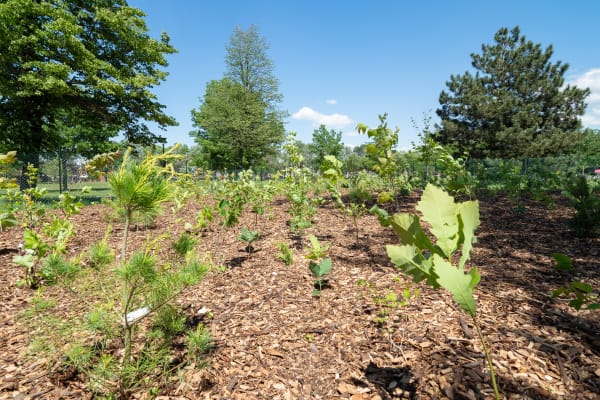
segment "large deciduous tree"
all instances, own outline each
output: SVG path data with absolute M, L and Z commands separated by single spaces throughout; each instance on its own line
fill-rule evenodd
M 330 155 L 340 158 L 344 149 L 344 146 L 342 142 L 342 131 L 336 132 L 334 129 L 328 130 L 325 125 L 320 125 L 319 128 L 314 130 L 313 133 L 312 141 L 309 145 L 309 149 L 314 156 L 313 159 L 313 163 L 314 167 L 319 168 L 323 162 L 325 156 Z
M 227 68 L 224 79 L 209 82 L 201 106 L 196 110 L 192 110 L 192 123 L 197 130 L 190 132 L 200 146 L 206 166 L 215 169 L 243 169 L 260 167 L 269 156 L 275 154 L 277 147 L 284 139 L 283 117 L 287 114 L 277 107 L 283 97 L 278 91 L 278 80 L 273 74 L 273 65 L 267 54 L 268 44 L 264 38 L 260 36 L 256 27 L 252 26 L 247 30 L 236 28 L 230 39 L 225 60 Z
M 91 142 L 105 139 L 106 132 L 115 137 L 121 131 L 129 142 L 149 144 L 159 138 L 145 124 L 151 120 L 163 128 L 177 123 L 163 112 L 164 107 L 150 90 L 166 78 L 167 73 L 161 68 L 167 66 L 166 55 L 175 52 L 166 33 L 158 40 L 149 37 L 142 11 L 128 6 L 126 0 L 0 0 L 0 147 L 16 150 L 23 161 L 38 164 L 40 153 L 57 150 L 61 143 L 60 126 L 80 127 L 89 134 L 86 139 Z
M 466 71 L 463 75 L 453 75 L 446 84 L 448 91 L 442 91 L 439 98 L 440 108 L 436 111 L 442 122 L 433 137 L 437 142 L 452 146 L 460 153 L 467 152 L 473 157 L 536 157 L 562 153 L 579 140 L 581 123 L 580 118 L 585 111 L 585 99 L 591 91 L 565 84 L 564 76 L 569 66 L 561 62 L 551 63 L 553 51 L 552 45 L 542 50 L 541 44 L 535 44 L 521 35 L 519 27 L 509 30 L 503 27 L 495 35 L 495 44 L 482 46 L 481 54 L 471 54 L 475 74 Z
M 275 144 L 279 142 L 279 133 L 283 127 L 281 122 L 276 120 L 273 115 L 266 110 L 266 105 L 261 99 L 259 93 L 251 92 L 239 83 L 227 78 L 216 81 L 212 81 L 208 83 L 203 103 L 198 111 L 192 110 L 192 117 L 195 126 L 199 128 L 194 134 L 203 154 L 205 166 L 212 169 L 244 169 L 260 166 L 260 162 L 276 151 Z

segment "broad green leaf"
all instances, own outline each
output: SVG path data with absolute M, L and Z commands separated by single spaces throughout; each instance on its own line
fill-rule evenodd
M 343 162 L 339 160 L 333 155 L 327 155 L 323 158 L 328 161 L 334 169 L 341 169 L 343 166 Z
M 583 293 L 592 293 L 593 289 L 594 288 L 590 285 L 583 282 L 577 281 L 573 281 L 572 283 L 571 281 L 571 286 L 575 289 Z
M 397 214 L 391 217 L 390 222 L 391 226 L 404 244 L 414 245 L 421 249 L 426 249 L 434 253 L 438 251 L 425 234 L 421 227 L 419 217 L 413 214 L 403 213 L 401 214 Z
M 475 300 L 473 296 L 473 290 L 479 281 L 480 277 L 476 268 L 473 268 L 467 275 L 455 267 L 448 261 L 436 254 L 432 255 L 434 272 L 438 275 L 438 281 L 439 285 L 450 291 L 453 295 L 454 300 L 471 316 L 475 318 L 476 312 L 476 307 Z
M 312 261 L 309 264 L 309 268 L 315 277 L 318 278 L 324 276 L 330 272 L 332 267 L 332 262 L 330 258 L 325 258 L 319 263 L 318 264 Z
M 23 266 L 27 268 L 32 268 L 34 265 L 35 260 L 35 256 L 31 254 L 25 254 L 27 255 L 23 255 L 15 256 L 13 257 L 13 261 L 15 264 Z
M 573 266 L 572 259 L 566 255 L 561 253 L 553 253 L 551 256 L 555 259 L 556 263 L 555 269 L 559 271 L 569 271 L 573 270 Z
M 381 208 L 376 205 L 372 205 L 374 206 L 369 210 L 370 213 L 374 215 L 378 218 L 379 222 L 382 226 L 387 227 L 390 225 L 391 218 L 386 210 Z
M 401 269 L 406 274 L 412 277 L 414 281 L 418 283 L 423 280 L 427 280 L 427 283 L 436 288 L 440 286 L 437 282 L 437 277 L 432 270 L 431 259 L 425 259 L 415 246 L 406 244 L 401 246 L 393 245 L 387 245 L 386 248 L 388 256 L 394 265 Z
M 479 213 L 479 203 L 476 201 L 467 201 L 459 205 L 459 216 L 462 223 L 462 229 L 459 230 L 462 244 L 462 250 L 459 262 L 459 269 L 463 271 L 465 263 L 470 259 L 471 251 L 474 243 L 476 242 L 475 231 L 480 224 Z
M 459 233 L 458 205 L 454 202 L 454 199 L 441 189 L 433 185 L 428 184 L 424 191 L 422 196 L 416 207 L 423 215 L 423 220 L 431 224 L 430 231 L 437 239 L 436 244 L 448 259 L 458 247 Z
M 16 226 L 18 223 L 13 213 L 3 212 L 1 213 L 0 214 L 0 230 L 4 230 L 8 227 Z
M 393 200 L 392 197 L 389 192 L 385 191 L 382 191 L 378 196 L 377 200 L 377 204 L 384 204 L 392 201 Z

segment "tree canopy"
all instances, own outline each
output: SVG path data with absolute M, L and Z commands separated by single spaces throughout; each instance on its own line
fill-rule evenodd
M 460 153 L 467 152 L 473 157 L 504 157 L 543 156 L 561 153 L 573 146 L 579 139 L 581 123 L 579 118 L 585 111 L 585 99 L 591 91 L 565 84 L 564 76 L 569 66 L 559 61 L 552 64 L 553 47 L 549 46 L 545 49 L 522 36 L 519 27 L 509 30 L 503 27 L 495 35 L 495 44 L 482 46 L 481 54 L 471 54 L 475 74 L 467 72 L 461 75 L 453 75 L 446 84 L 448 91 L 442 91 L 439 98 L 440 108 L 436 111 L 442 122 L 432 137 L 439 143 L 453 146 Z
M 207 84 L 205 96 L 198 110 L 192 110 L 193 126 L 198 129 L 190 133 L 200 146 L 205 166 L 214 169 L 243 169 L 260 167 L 268 157 L 276 153 L 276 148 L 284 139 L 283 117 L 287 114 L 277 108 L 282 97 L 278 90 L 278 81 L 273 74 L 272 62 L 267 55 L 268 45 L 265 39 L 259 35 L 256 27 L 252 26 L 247 31 L 236 28 L 230 39 L 225 60 L 227 67 L 224 79 L 211 81 Z
M 234 82 L 227 78 L 216 81 L 211 81 L 207 85 L 204 101 L 199 110 L 192 110 L 192 117 L 195 126 L 199 128 L 194 134 L 202 152 L 205 166 L 212 169 L 245 169 L 260 166 L 260 162 L 264 160 L 268 155 L 274 154 L 283 132 L 283 124 L 267 111 L 265 103 L 260 99 L 260 94 L 249 91 L 238 82 Z
M 314 168 L 319 168 L 323 162 L 325 156 L 330 155 L 340 158 L 344 149 L 344 146 L 342 142 L 342 131 L 336 132 L 334 129 L 328 130 L 325 125 L 320 125 L 320 128 L 314 130 L 311 144 L 309 146 L 310 151 L 314 154 L 313 161 Z
M 40 153 L 55 150 L 66 141 L 60 127 L 80 128 L 79 141 L 86 140 L 91 147 L 121 132 L 129 142 L 148 144 L 160 138 L 150 131 L 146 123 L 151 120 L 161 128 L 176 124 L 175 120 L 163 112 L 164 107 L 150 90 L 166 78 L 167 73 L 161 68 L 167 66 L 166 55 L 175 52 L 166 33 L 158 40 L 149 37 L 142 11 L 128 6 L 126 0 L 2 0 L 0 5 L 0 147 L 6 150 L 16 150 L 21 160 L 37 164 Z

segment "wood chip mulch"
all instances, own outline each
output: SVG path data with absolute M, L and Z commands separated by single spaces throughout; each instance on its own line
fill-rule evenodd
M 472 322 L 446 292 L 411 283 L 395 269 L 386 256 L 385 245 L 399 240 L 368 214 L 360 219 L 358 243 L 351 220 L 329 205 L 320 207 L 313 225 L 302 239 L 290 234 L 286 201 L 276 201 L 255 226 L 255 214 L 245 213 L 239 226 L 226 232 L 217 226 L 203 233 L 197 249 L 227 267 L 224 271 L 210 273 L 202 282 L 185 290 L 177 300 L 192 317 L 204 307 L 213 317 L 205 321 L 215 338 L 215 349 L 207 356 L 207 368 L 185 367 L 174 381 L 162 387 L 157 399 L 369 399 L 491 399 L 493 395 L 484 354 Z M 523 212 L 516 212 L 513 205 L 504 198 L 480 199 L 481 222 L 471 264 L 479 267 L 482 279 L 476 291 L 481 326 L 494 361 L 500 391 L 506 399 L 600 399 L 600 312 L 575 311 L 568 307 L 567 300 L 550 298 L 550 292 L 574 277 L 600 289 L 600 239 L 583 239 L 572 236 L 565 222 L 572 212 L 559 201 L 553 209 L 533 201 L 526 202 Z M 10 261 L 17 252 L 22 232 L 15 228 L 0 234 L 0 399 L 60 399 L 93 398 L 81 376 L 56 380 L 51 359 L 30 352 L 32 334 L 19 316 L 29 307 L 35 292 L 15 285 L 24 272 Z M 304 257 L 308 234 L 315 234 L 320 241 L 330 243 L 333 268 L 329 276 L 329 285 L 317 299 L 311 295 L 313 280 Z M 193 221 L 200 205 L 188 204 L 177 220 L 169 211 L 159 218 L 154 228 L 131 231 L 131 248 L 142 246 L 148 234 L 170 233 L 160 251 L 166 253 L 183 228 L 183 221 Z M 78 235 L 70 244 L 70 255 L 83 251 L 105 235 L 104 206 L 89 206 L 76 219 Z M 551 253 L 563 252 L 573 257 L 577 270 L 574 276 L 552 270 Z M 237 238 L 242 225 L 261 232 L 250 256 Z M 392 291 L 401 299 L 406 288 L 420 291 L 403 305 L 386 306 L 381 300 Z M 294 263 L 288 266 L 277 258 L 281 241 L 293 249 Z M 46 288 L 46 294 L 55 293 L 65 306 L 74 300 L 59 285 Z M 401 199 L 401 211 L 414 211 L 417 195 Z M 109 243 L 118 249 L 122 232 L 115 228 Z M 139 391 L 131 397 L 141 399 L 152 398 L 146 391 Z

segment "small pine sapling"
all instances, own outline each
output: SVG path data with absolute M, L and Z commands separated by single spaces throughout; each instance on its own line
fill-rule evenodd
M 285 243 L 282 242 L 278 244 L 280 251 L 280 253 L 276 256 L 280 259 L 287 265 L 289 265 L 293 264 L 293 255 L 292 251 L 289 246 Z

